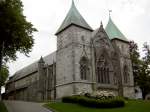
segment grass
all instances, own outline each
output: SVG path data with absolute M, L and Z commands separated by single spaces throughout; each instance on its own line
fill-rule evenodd
M 60 102 L 58 103 L 59 102 L 55 103 L 53 102 L 52 104 L 52 102 L 45 105 L 46 107 L 56 111 L 57 112 L 150 112 L 150 101 L 130 101 L 126 102 L 126 103 L 125 107 L 120 108 L 106 109 L 100 109 L 90 108 L 84 107 L 76 104 L 66 103 L 62 103 Z
M 0 102 L 0 112 L 8 112 L 3 102 Z

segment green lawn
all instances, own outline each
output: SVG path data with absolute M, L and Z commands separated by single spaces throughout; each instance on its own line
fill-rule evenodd
M 8 112 L 4 104 L 2 103 L 4 102 L 0 102 L 0 112 Z
M 46 104 L 46 107 L 50 108 L 54 110 L 56 110 L 56 112 L 150 112 L 150 101 L 130 101 L 126 102 L 126 103 L 125 107 L 121 108 L 107 109 L 97 109 L 84 107 L 76 104 L 62 103 L 50 103 Z

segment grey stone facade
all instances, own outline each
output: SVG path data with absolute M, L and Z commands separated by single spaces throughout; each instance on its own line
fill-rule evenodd
M 34 63 L 15 73 L 8 81 L 6 85 L 6 99 L 20 100 L 31 101 L 39 101 L 48 100 L 52 100 L 56 98 L 56 74 L 56 52 L 53 53 L 43 58 L 41 56 L 41 59 L 37 62 Z
M 8 99 L 12 99 L 32 101 L 38 101 L 59 99 L 65 96 L 77 94 L 84 92 L 89 92 L 105 90 L 114 92 L 117 95 L 123 96 L 125 97 L 134 98 L 134 83 L 133 78 L 132 67 L 129 52 L 129 44 L 125 37 L 119 37 L 124 36 L 114 24 L 110 18 L 109 25 L 113 25 L 110 28 L 115 27 L 111 30 L 108 25 L 107 30 L 104 29 L 102 23 L 99 29 L 98 27 L 94 32 L 81 16 L 73 3 L 71 8 L 66 18 L 56 34 L 57 38 L 57 51 L 43 58 L 38 61 L 19 71 L 13 76 L 9 80 L 6 85 L 6 95 Z M 116 37 L 110 38 L 112 32 L 113 36 L 116 32 Z

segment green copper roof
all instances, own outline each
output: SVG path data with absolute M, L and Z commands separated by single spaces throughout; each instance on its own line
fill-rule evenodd
M 72 5 L 67 15 L 62 24 L 56 33 L 56 35 L 62 31 L 69 26 L 69 25 L 74 24 L 89 30 L 94 31 L 92 29 L 87 23 L 81 15 L 77 9 L 74 3 L 74 1 L 72 1 Z
M 123 34 L 117 27 L 113 22 L 111 18 L 112 17 L 109 17 L 109 21 L 105 29 L 106 32 L 110 39 L 116 39 L 114 38 L 119 39 L 125 41 L 129 41 L 127 39 Z

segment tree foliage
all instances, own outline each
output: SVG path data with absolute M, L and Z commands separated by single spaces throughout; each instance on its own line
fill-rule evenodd
M 21 1 L 19 0 L 6 0 L 2 2 L 0 2 L 0 38 L 0 50 L 3 49 L 3 53 L 2 59 L 4 59 L 6 61 L 10 59 L 15 60 L 16 58 L 16 52 L 18 51 L 27 55 L 30 52 L 34 42 L 32 36 L 33 38 L 33 32 L 36 31 L 36 30 L 30 22 L 27 22 L 26 18 L 23 14 L 23 6 Z
M 138 81 L 138 85 L 139 85 L 142 91 L 143 97 L 145 100 L 145 96 L 149 93 L 150 93 L 150 48 L 148 44 L 146 43 L 144 43 L 143 46 L 143 51 L 145 55 L 144 56 L 142 59 L 142 63 L 140 68 L 141 68 L 139 72 L 140 74 Z
M 0 70 L 1 78 L 0 83 L 0 87 L 4 85 L 6 80 L 7 80 L 7 79 L 9 75 L 8 67 L 3 65 L 1 71 Z
M 18 52 L 23 53 L 27 56 L 28 54 L 31 50 L 33 46 L 34 42 L 33 36 L 33 32 L 37 31 L 30 22 L 27 21 L 25 16 L 23 14 L 23 5 L 21 1 L 22 0 L 1 0 L 0 3 L 0 72 L 1 70 L 0 77 L 0 81 L 4 83 L 3 79 L 5 79 L 7 72 L 6 68 L 2 66 L 5 63 L 10 60 L 16 60 L 17 56 L 16 53 Z M 0 88 L 1 90 L 1 86 Z
M 143 56 L 143 60 L 146 64 L 150 64 L 150 47 L 147 43 L 146 41 L 143 45 L 143 50 L 145 54 L 144 58 Z
M 133 41 L 131 41 L 130 44 L 130 54 L 132 62 L 133 73 L 134 77 L 135 85 L 140 87 L 141 91 L 142 89 L 143 99 L 145 99 L 145 97 L 149 92 L 150 94 L 150 65 L 149 67 L 150 63 L 150 48 L 148 44 L 146 43 L 144 43 L 143 48 L 144 55 L 141 59 L 140 56 L 140 54 L 139 53 L 137 44 Z
M 130 47 L 129 45 L 130 53 L 130 57 L 132 62 L 132 66 L 134 79 L 135 85 L 137 85 L 139 76 L 141 74 L 139 72 L 141 68 L 140 67 L 141 64 L 140 55 L 137 43 L 133 42 L 135 41 L 130 41 L 130 45 L 129 43 Z

